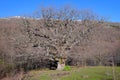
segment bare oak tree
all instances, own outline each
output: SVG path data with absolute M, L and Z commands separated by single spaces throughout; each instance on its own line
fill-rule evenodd
M 65 60 L 67 59 L 67 55 L 69 54 L 69 50 L 73 47 L 77 45 L 81 45 L 83 41 L 89 41 L 90 37 L 88 36 L 90 35 L 92 30 L 91 30 L 96 24 L 99 20 L 95 17 L 97 16 L 91 13 L 92 12 L 80 11 L 69 7 L 59 8 L 61 9 L 57 9 L 50 7 L 46 7 L 48 8 L 42 8 L 36 12 L 35 13 L 33 16 L 25 18 L 23 20 L 24 23 L 23 23 L 26 27 L 26 29 L 28 33 L 29 39 L 30 37 L 30 42 L 32 43 L 34 47 L 40 47 L 44 48 L 46 52 L 45 51 L 45 56 L 49 57 L 50 60 L 57 62 L 57 69 L 60 70 L 64 68 L 65 64 Z M 82 23 L 84 24 L 83 26 L 84 28 L 79 27 Z M 90 24 L 88 25 L 86 27 L 86 24 Z M 93 22 L 95 23 L 90 23 Z M 80 21 L 81 20 L 83 21 Z

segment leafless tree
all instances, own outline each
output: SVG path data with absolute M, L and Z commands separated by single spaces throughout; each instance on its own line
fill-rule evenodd
M 61 9 L 57 9 L 50 7 L 46 7 L 48 8 L 41 8 L 38 12 L 37 10 L 36 14 L 29 18 L 24 18 L 23 21 L 27 31 L 32 44 L 34 45 L 32 46 L 40 47 L 44 48 L 46 52 L 45 51 L 45 55 L 49 56 L 51 60 L 61 62 L 61 63 L 57 65 L 64 65 L 65 63 L 65 58 L 66 60 L 68 53 L 69 55 L 69 49 L 77 45 L 81 45 L 83 41 L 85 41 L 83 42 L 89 41 L 90 37 L 89 36 L 91 32 L 90 30 L 93 25 L 96 25 L 95 21 L 99 21 L 96 17 L 96 15 L 95 15 L 90 12 L 86 12 L 84 11 L 80 12 L 79 10 L 73 9 L 69 7 L 59 8 Z M 86 27 L 86 23 L 85 22 L 82 29 L 82 27 L 79 27 L 81 23 L 82 23 L 87 21 L 88 24 L 92 24 Z M 82 21 L 83 22 L 80 21 L 78 20 L 82 20 Z M 92 23 L 90 22 L 94 22 L 94 24 Z

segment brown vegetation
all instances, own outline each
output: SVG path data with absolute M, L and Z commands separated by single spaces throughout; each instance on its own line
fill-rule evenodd
M 56 69 L 58 65 L 58 61 L 60 65 L 61 64 L 65 64 L 79 66 L 85 66 L 106 65 L 110 65 L 114 60 L 115 65 L 120 65 L 120 49 L 119 51 L 120 43 L 120 29 L 113 26 L 114 24 L 105 22 L 103 18 L 99 17 L 92 12 L 84 10 L 77 10 L 70 8 L 66 7 L 64 8 L 59 10 L 52 8 L 42 8 L 40 12 L 38 10 L 33 16 L 24 18 L 25 17 L 18 19 L 0 19 L 0 73 L 0 77 L 10 75 L 5 73 L 11 73 L 12 70 L 13 74 L 19 72 L 23 67 L 24 71 L 27 71 L 33 69 L 44 68 L 48 67 L 52 69 Z M 120 25 L 115 25 L 119 27 Z

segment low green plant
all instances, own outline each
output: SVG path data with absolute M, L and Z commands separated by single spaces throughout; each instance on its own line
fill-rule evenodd
M 67 65 L 66 65 L 64 69 L 62 70 L 66 71 L 70 71 L 71 69 L 71 67 Z
M 2 59 L 0 59 L 0 64 L 3 64 L 4 63 Z

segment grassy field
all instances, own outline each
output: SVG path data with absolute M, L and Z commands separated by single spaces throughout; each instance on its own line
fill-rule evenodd
M 90 67 L 82 68 L 72 67 L 70 71 L 65 71 L 49 70 L 37 70 L 31 71 L 27 74 L 25 76 L 24 80 L 113 80 L 113 72 L 112 67 L 105 67 L 100 66 L 96 67 Z M 120 80 L 120 67 L 115 67 L 115 76 L 116 80 Z

